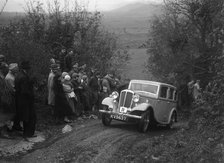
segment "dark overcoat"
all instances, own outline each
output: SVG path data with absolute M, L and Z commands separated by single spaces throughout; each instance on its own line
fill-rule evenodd
M 35 119 L 36 117 L 35 110 L 33 106 L 34 104 L 34 95 L 33 82 L 26 72 L 22 70 L 22 71 L 19 72 L 15 80 L 15 88 L 16 92 L 15 94 L 16 98 L 16 102 L 17 108 L 16 110 L 19 120 L 27 122 L 31 120 L 29 119 Z
M 55 116 L 61 118 L 63 118 L 65 116 L 69 116 L 73 114 L 72 108 L 70 106 L 66 98 L 63 88 L 62 83 L 61 85 L 60 75 L 56 74 L 54 78 L 54 84 L 53 88 L 55 96 Z
M 96 76 L 92 76 L 89 81 L 89 85 L 91 93 L 90 100 L 92 105 L 95 105 L 98 101 L 99 100 L 98 97 L 99 99 L 98 95 L 99 97 L 98 93 L 100 89 L 99 86 L 98 82 L 98 78 Z

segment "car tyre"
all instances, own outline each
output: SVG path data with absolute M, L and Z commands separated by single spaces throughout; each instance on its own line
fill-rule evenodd
M 102 122 L 105 126 L 109 126 L 111 124 L 112 118 L 110 118 L 110 114 L 103 113 L 102 116 Z
M 139 132 L 143 132 L 143 133 L 147 132 L 148 129 L 150 124 L 150 113 L 151 112 L 147 111 L 143 113 L 142 116 L 142 117 L 139 122 L 138 127 Z
M 167 125 L 168 129 L 172 129 L 173 127 L 174 122 L 175 123 L 177 119 L 177 115 L 175 111 L 174 111 L 171 116 L 171 118 L 169 124 Z

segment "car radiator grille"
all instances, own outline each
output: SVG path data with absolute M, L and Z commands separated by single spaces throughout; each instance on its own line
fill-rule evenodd
M 122 91 L 120 95 L 119 103 L 119 107 L 127 107 L 127 108 L 131 107 L 132 100 L 133 94 L 132 92 L 126 91 Z

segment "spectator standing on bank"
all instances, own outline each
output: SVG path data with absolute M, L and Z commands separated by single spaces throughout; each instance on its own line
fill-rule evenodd
M 190 105 L 193 101 L 194 97 L 193 98 L 193 93 L 195 81 L 194 80 L 190 80 L 192 81 L 188 82 L 188 93 L 190 100 Z
M 193 94 L 194 100 L 196 100 L 200 98 L 201 94 L 200 81 L 201 80 L 197 80 L 195 84 L 194 83 Z
M 76 91 L 80 85 L 79 78 L 79 77 L 78 73 L 74 72 L 74 74 L 73 72 L 71 76 L 72 76 L 71 82 L 73 86 L 75 92 L 76 94 Z
M 102 87 L 103 91 L 102 89 L 104 96 L 104 98 L 109 96 L 115 89 L 116 88 L 116 84 L 114 79 L 114 75 L 111 73 L 107 74 L 102 80 Z
M 91 95 L 91 100 L 90 98 L 91 104 L 92 111 L 93 110 L 95 110 L 98 106 L 99 94 L 100 88 L 98 83 L 98 79 L 97 76 L 99 76 L 99 72 L 95 71 L 97 70 L 92 69 L 91 72 L 92 73 L 88 84 L 90 89 Z
M 86 69 L 86 64 L 83 65 L 78 68 L 79 82 L 82 83 L 83 81 L 83 76 L 87 76 Z M 88 77 L 87 78 L 88 80 Z
M 77 100 L 77 98 L 74 92 L 74 90 L 73 86 L 71 82 L 71 77 L 69 75 L 65 75 L 65 77 L 63 79 L 62 84 L 65 95 L 70 106 L 74 114 L 76 112 L 75 109 L 75 105 L 74 105 Z
M 90 90 L 88 84 L 88 80 L 89 80 L 87 75 L 82 75 L 80 86 L 79 88 L 81 89 L 80 92 L 81 96 L 80 97 L 81 103 L 82 103 L 84 107 L 84 111 L 88 114 L 89 111 L 91 111 L 91 103 L 90 99 L 91 95 Z
M 56 72 L 60 70 L 60 65 L 54 63 L 52 64 L 51 64 L 50 68 L 50 72 L 48 78 L 48 86 L 47 84 L 48 90 L 48 105 L 51 106 L 51 109 L 53 115 L 54 113 L 55 97 L 55 96 L 53 88 L 54 84 L 54 79 L 56 73 L 58 73 Z
M 34 107 L 34 89 L 33 85 L 34 81 L 33 82 L 30 76 L 30 71 L 31 67 L 29 61 L 23 61 L 20 66 L 20 71 L 16 77 L 15 81 L 15 85 L 16 97 L 17 113 L 19 120 L 21 120 L 23 123 L 23 134 L 24 138 L 33 137 L 35 132 L 36 124 L 36 113 Z
M 76 115 L 79 116 L 84 112 L 84 107 L 81 101 L 82 91 L 81 86 L 80 88 L 80 84 L 81 84 L 79 80 L 79 76 L 78 73 L 73 73 L 72 76 L 71 82 L 73 86 L 74 90 L 75 93 L 77 98 L 77 102 L 75 104 L 76 111 Z
M 10 64 L 9 65 L 9 71 L 5 78 L 6 84 L 10 91 L 11 92 L 14 94 L 15 94 L 15 78 L 19 70 L 18 64 L 16 63 L 12 63 Z
M 72 51 L 68 51 L 70 52 L 65 56 L 64 61 L 64 67 L 65 65 L 64 69 L 65 67 L 64 71 L 66 72 L 70 72 L 72 70 L 73 62 L 75 58 L 76 54 Z
M 59 61 L 61 70 L 64 71 L 65 67 L 64 59 L 65 59 L 66 54 L 66 50 L 64 49 L 62 49 L 59 54 L 59 59 L 58 57 Z
M 8 106 L 8 111 L 13 114 L 15 114 L 13 120 L 13 129 L 23 130 L 22 129 L 22 127 L 20 125 L 20 121 L 19 121 L 17 116 L 16 115 L 16 109 L 15 92 L 15 79 L 17 74 L 19 70 L 18 65 L 17 63 L 11 63 L 9 66 L 9 71 L 5 78 L 6 85 L 9 91 L 10 101 L 9 105 Z
M 54 86 L 53 86 L 55 97 L 55 117 L 60 121 L 62 120 L 67 123 L 72 122 L 67 118 L 72 115 L 73 115 L 73 112 L 69 104 L 64 92 L 62 83 L 63 79 L 69 73 L 65 73 L 64 71 L 63 76 L 61 72 L 62 71 L 58 71 L 55 76 L 54 79 Z
M 75 63 L 72 67 L 72 69 L 69 73 L 69 74 L 72 78 L 73 73 L 78 73 L 76 74 L 80 73 L 78 71 L 78 63 Z

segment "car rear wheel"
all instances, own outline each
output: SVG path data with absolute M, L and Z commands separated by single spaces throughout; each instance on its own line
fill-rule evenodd
M 110 114 L 104 113 L 102 113 L 102 122 L 105 126 L 109 126 L 111 124 L 112 118 L 110 118 Z M 108 110 L 108 107 L 106 106 L 103 107 L 104 110 Z
M 150 122 L 150 113 L 151 112 L 147 111 L 143 113 L 142 116 L 142 117 L 139 122 L 138 126 L 138 130 L 141 132 L 145 133 L 148 129 Z
M 174 128 L 173 127 L 173 125 L 176 121 L 177 116 L 176 118 L 177 115 L 175 111 L 174 111 L 171 116 L 171 118 L 169 124 L 166 126 L 170 129 Z

